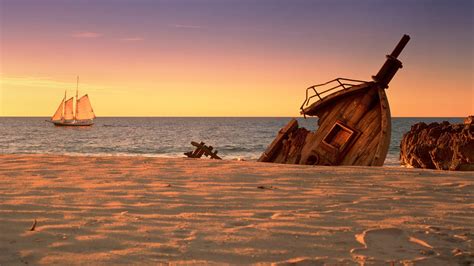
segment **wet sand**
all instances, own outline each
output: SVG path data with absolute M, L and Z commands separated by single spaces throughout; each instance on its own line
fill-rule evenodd
M 0 265 L 35 264 L 155 264 L 161 262 L 217 264 L 249 264 L 253 263 L 304 264 L 411 263 L 425 265 L 468 264 L 474 262 L 474 179 L 472 173 L 377 167 L 320 167 L 272 164 L 250 162 L 132 157 L 77 157 L 46 155 L 0 155 Z M 30 231 L 35 220 L 35 230 Z

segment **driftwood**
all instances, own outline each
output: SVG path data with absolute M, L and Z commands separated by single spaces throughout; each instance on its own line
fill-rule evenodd
M 37 224 L 37 220 L 35 219 L 29 231 L 35 231 L 36 226 Z
M 218 151 L 217 150 L 213 151 L 213 147 L 211 146 L 206 146 L 204 142 L 197 143 L 197 142 L 192 141 L 191 144 L 196 147 L 194 151 L 192 151 L 186 152 L 183 154 L 190 158 L 200 158 L 204 155 L 211 158 L 212 159 L 217 159 L 221 160 L 221 158 L 217 155 Z

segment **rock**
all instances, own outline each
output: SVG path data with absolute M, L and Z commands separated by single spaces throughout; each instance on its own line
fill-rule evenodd
M 474 122 L 474 116 L 471 115 L 471 116 L 466 117 L 464 120 L 464 124 L 473 124 Z
M 445 170 L 455 170 L 474 171 L 474 117 L 470 116 L 464 120 L 464 124 L 451 124 L 446 121 L 439 123 L 432 123 L 428 125 L 422 122 L 412 126 L 410 131 L 404 134 L 403 138 L 400 145 L 400 156 L 401 164 L 411 167 Z

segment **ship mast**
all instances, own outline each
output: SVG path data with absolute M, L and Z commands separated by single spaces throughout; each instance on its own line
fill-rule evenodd
M 61 117 L 61 120 L 64 120 L 65 107 L 64 105 L 66 98 L 66 94 L 67 90 L 65 90 L 64 98 L 63 101 L 63 105 Z
M 78 86 L 79 78 L 77 75 L 77 79 L 76 92 L 76 105 L 74 119 L 76 119 L 78 111 Z

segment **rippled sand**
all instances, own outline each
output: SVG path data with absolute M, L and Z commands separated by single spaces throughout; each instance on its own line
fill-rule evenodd
M 417 262 L 423 265 L 468 264 L 474 262 L 474 179 L 471 173 L 433 171 L 396 168 L 319 167 L 269 164 L 249 162 L 129 157 L 74 157 L 43 155 L 0 155 L 0 264 L 153 264 L 160 262 L 220 264 L 224 263 L 341 264 L 394 262 L 405 263 Z M 35 219 L 36 227 L 30 231 Z

